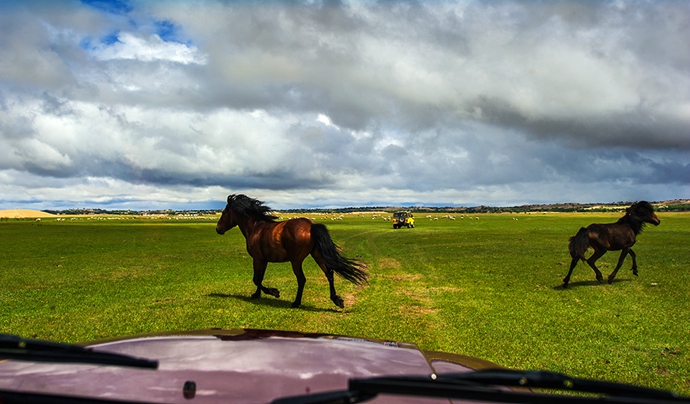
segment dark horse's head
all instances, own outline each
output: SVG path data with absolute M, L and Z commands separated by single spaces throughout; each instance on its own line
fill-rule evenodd
M 626 217 L 627 217 L 640 223 L 641 226 L 646 223 L 650 223 L 656 226 L 660 224 L 660 219 L 656 215 L 654 211 L 653 207 L 649 202 L 645 201 L 640 201 L 634 203 L 626 209 Z
M 277 217 L 270 214 L 271 210 L 268 206 L 263 205 L 263 202 L 242 194 L 234 194 L 228 196 L 226 208 L 223 211 L 216 227 L 216 232 L 221 235 L 239 224 L 238 219 L 240 215 L 254 218 L 259 220 L 273 222 Z

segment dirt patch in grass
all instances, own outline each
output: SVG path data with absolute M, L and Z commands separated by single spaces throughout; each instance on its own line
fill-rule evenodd
M 153 275 L 154 271 L 152 268 L 145 266 L 132 266 L 130 267 L 120 267 L 108 273 L 102 273 L 99 275 L 92 275 L 93 277 L 97 277 L 103 279 L 112 279 L 117 280 L 129 278 L 136 278 Z
M 352 293 L 346 293 L 342 295 L 345 307 L 348 308 L 354 306 L 355 302 L 355 295 Z
M 460 293 L 466 292 L 465 291 L 465 289 L 457 287 L 446 286 L 444 287 L 436 287 L 432 288 L 432 290 L 440 292 Z
M 404 295 L 412 299 L 417 302 L 421 305 L 426 306 L 431 306 L 433 302 L 429 295 L 429 289 L 422 287 L 416 287 L 412 288 L 408 288 L 401 290 L 397 291 L 394 293 Z
M 395 281 L 420 281 L 424 278 L 422 274 L 399 274 L 397 275 L 383 275 L 382 278 Z
M 384 258 L 380 260 L 379 261 L 378 266 L 379 264 L 380 269 L 399 269 L 401 266 L 400 262 L 396 259 L 392 258 Z
M 429 307 L 421 306 L 400 306 L 399 310 L 402 313 L 407 313 L 408 315 L 421 316 L 429 315 L 438 313 L 438 309 Z

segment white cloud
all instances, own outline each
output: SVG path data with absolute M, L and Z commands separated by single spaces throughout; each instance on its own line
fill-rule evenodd
M 322 114 L 318 114 L 316 121 L 321 123 L 327 126 L 332 127 L 336 129 L 340 129 L 337 125 L 333 124 L 333 122 L 329 116 Z
M 122 33 L 118 35 L 117 41 L 111 44 L 100 44 L 91 51 L 96 58 L 100 60 L 112 60 L 116 59 L 135 60 L 144 62 L 159 61 L 167 61 L 184 64 L 198 64 L 202 65 L 206 64 L 206 56 L 200 53 L 196 46 L 188 46 L 184 44 L 175 42 L 165 42 L 159 36 L 154 34 L 145 38 L 129 33 Z

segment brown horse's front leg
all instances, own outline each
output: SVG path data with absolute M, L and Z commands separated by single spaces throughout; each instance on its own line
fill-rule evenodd
M 254 299 L 260 298 L 262 291 L 267 294 L 279 298 L 279 293 L 278 289 L 274 288 L 267 288 L 262 285 L 263 280 L 268 262 L 254 259 L 253 264 L 254 273 L 253 280 L 254 284 L 258 287 L 255 293 L 251 295 L 251 298 Z
M 620 255 L 618 262 L 615 268 L 608 278 L 608 283 L 611 285 L 618 271 L 622 265 L 626 256 L 630 251 L 630 249 L 628 248 L 623 248 Z

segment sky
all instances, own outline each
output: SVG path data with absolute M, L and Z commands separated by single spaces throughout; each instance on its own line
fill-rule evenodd
M 229 194 L 244 193 L 276 209 L 370 206 L 507 206 L 569 202 L 592 203 L 690 198 L 690 1 L 285 1 L 23 1 L 1 0 L 0 5 L 0 209 L 222 209 Z

